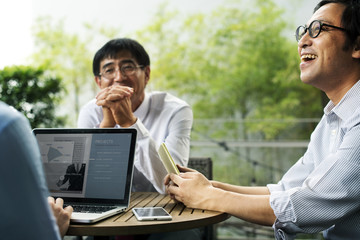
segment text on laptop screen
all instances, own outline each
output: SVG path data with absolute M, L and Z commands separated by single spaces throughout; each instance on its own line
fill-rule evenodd
M 130 154 L 131 134 L 107 134 L 101 133 L 91 134 L 55 134 L 40 134 L 36 135 L 40 150 L 47 182 L 49 190 L 52 196 L 61 197 L 105 198 L 112 199 L 120 199 L 124 198 L 126 184 L 118 184 L 126 182 Z

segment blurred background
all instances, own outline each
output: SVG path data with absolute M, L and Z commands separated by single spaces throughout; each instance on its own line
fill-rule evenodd
M 149 53 L 151 60 L 151 79 L 147 90 L 161 90 L 168 91 L 185 100 L 192 106 L 195 118 L 192 132 L 191 157 L 210 157 L 213 162 L 213 179 L 241 185 L 264 185 L 271 182 L 277 182 L 289 167 L 302 156 L 307 146 L 310 134 L 320 119 L 324 105 L 327 101 L 326 96 L 316 89 L 301 83 L 299 76 L 299 61 L 294 33 L 296 26 L 307 23 L 317 2 L 312 0 L 198 0 L 194 1 L 138 0 L 127 1 L 115 0 L 75 0 L 52 1 L 40 0 L 13 0 L 0 3 L 0 28 L 2 32 L 0 43 L 0 100 L 14 106 L 30 120 L 32 127 L 76 127 L 77 116 L 81 106 L 95 96 L 98 90 L 92 74 L 92 59 L 96 51 L 111 38 L 128 37 L 138 40 Z M 274 239 L 272 229 L 244 222 L 234 217 L 215 226 L 217 239 Z M 300 235 L 298 239 L 321 239 L 320 235 Z

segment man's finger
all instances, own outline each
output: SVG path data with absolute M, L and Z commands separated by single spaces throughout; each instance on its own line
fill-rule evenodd
M 47 198 L 49 203 L 55 203 L 55 199 L 52 197 L 50 196 Z
M 168 195 L 174 196 L 178 195 L 180 190 L 179 191 L 179 187 L 176 185 L 172 184 L 167 186 L 167 192 L 170 194 Z
M 109 101 L 117 101 L 122 100 L 130 96 L 126 95 L 124 95 L 116 93 L 109 93 L 111 94 L 107 95 L 105 99 Z
M 198 174 L 198 172 L 196 171 L 194 172 L 182 172 L 178 175 L 184 180 L 187 179 L 191 179 L 195 178 L 196 174 Z
M 95 97 L 97 99 L 101 99 L 105 98 L 108 93 L 109 89 L 110 88 L 106 88 L 102 89 L 100 92 L 99 91 Z
M 172 173 L 170 175 L 170 179 L 174 184 L 179 185 L 183 182 L 184 179 L 179 175 Z
M 171 175 L 167 174 L 164 179 L 164 185 L 168 185 L 170 182 L 171 181 L 170 176 Z
M 99 98 L 96 102 L 97 105 L 100 106 L 109 108 L 109 107 L 106 100 L 99 100 Z
M 181 166 L 177 164 L 177 168 L 178 167 L 180 172 L 198 172 L 196 170 L 182 166 Z
M 57 198 L 55 202 L 57 203 L 55 204 L 62 206 L 64 202 L 62 198 Z
M 110 88 L 109 90 L 110 92 L 114 92 L 118 91 L 125 92 L 128 94 L 132 94 L 133 92 L 133 88 L 125 86 L 117 85 L 114 85 L 108 88 Z
M 66 206 L 64 209 L 65 211 L 71 214 L 72 214 L 73 210 L 73 207 L 71 206 Z

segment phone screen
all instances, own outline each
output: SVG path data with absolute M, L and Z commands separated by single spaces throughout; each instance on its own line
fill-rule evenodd
M 143 208 L 133 208 L 132 210 L 138 220 L 142 221 L 147 220 L 171 220 L 172 218 L 171 216 L 164 208 L 160 207 L 145 207 Z

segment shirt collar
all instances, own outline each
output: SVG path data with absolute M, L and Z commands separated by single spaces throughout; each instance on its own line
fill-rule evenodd
M 342 119 L 342 120 L 347 119 L 352 115 L 356 108 L 357 109 L 359 105 L 360 107 L 360 80 L 358 80 L 354 85 L 344 96 L 336 106 L 331 100 L 324 109 L 325 116 L 326 115 L 330 115 L 334 113 Z
M 135 110 L 134 115 L 141 120 L 143 120 L 146 116 L 149 109 L 150 102 L 150 98 L 148 94 L 145 91 L 145 96 L 143 101 L 137 109 Z

